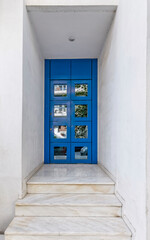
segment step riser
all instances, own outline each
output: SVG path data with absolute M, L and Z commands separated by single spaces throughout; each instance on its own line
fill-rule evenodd
M 99 206 L 92 207 L 88 206 L 89 207 L 79 206 L 55 206 L 16 206 L 16 208 L 15 215 L 18 216 L 48 216 L 52 217 L 54 216 L 58 217 L 75 216 L 92 216 L 117 217 L 121 216 L 121 207 L 107 207 L 103 206 L 99 207 Z
M 114 185 L 93 184 L 73 184 L 36 184 L 35 184 L 28 184 L 28 193 L 105 193 L 110 194 L 114 193 Z
M 131 237 L 115 236 L 22 236 L 24 235 L 20 236 L 14 235 L 13 236 L 9 236 L 5 235 L 5 240 L 132 240 L 132 238 Z
M 20 236 L 9 236 L 5 235 L 5 240 L 132 240 L 132 238 L 130 237 L 114 236 L 115 237 L 108 236 L 110 237 L 98 236 L 22 236 L 24 235 Z

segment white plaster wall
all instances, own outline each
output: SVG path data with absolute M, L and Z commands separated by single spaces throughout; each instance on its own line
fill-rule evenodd
M 43 61 L 38 44 L 27 15 L 23 1 L 17 0 L 12 1 L 6 0 L 1 0 L 0 3 L 0 83 L 0 233 L 4 232 L 10 222 L 14 216 L 15 203 L 19 196 L 22 196 L 25 179 L 39 164 L 43 162 L 43 124 Z
M 99 89 L 99 139 L 99 161 L 112 175 L 116 180 L 117 186 L 115 191 L 121 195 L 124 206 L 123 218 L 132 223 L 133 229 L 135 228 L 135 232 L 134 239 L 139 240 L 146 240 L 146 29 L 147 25 L 146 20 L 147 15 L 146 4 L 146 0 L 121 0 L 110 32 L 102 54 L 99 60 L 101 65 L 99 75 L 100 80 Z
M 11 1 L 9 0 L 0 0 L 0 232 L 3 232 L 13 217 L 14 213 L 14 204 L 17 199 L 19 194 L 21 191 L 21 171 L 22 137 L 22 35 L 23 13 L 23 8 L 22 1 L 18 0 Z
M 25 5 L 24 7 L 24 14 L 23 37 L 23 141 L 22 155 L 23 157 L 22 174 L 23 180 L 41 163 L 43 162 L 44 142 L 43 137 L 44 139 L 44 81 L 43 79 L 44 63 L 40 49 L 33 29 L 30 22 Z
M 147 59 L 147 74 L 148 72 L 147 79 L 147 228 L 148 238 L 146 239 L 150 240 L 150 38 L 148 38 L 148 47 L 147 54 L 148 52 Z
M 148 15 L 147 36 L 147 147 L 146 145 L 147 149 L 147 239 L 150 240 L 150 0 L 147 1 L 148 5 L 148 9 L 147 11 Z

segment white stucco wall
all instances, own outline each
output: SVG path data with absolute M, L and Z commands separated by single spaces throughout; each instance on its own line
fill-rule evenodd
M 23 146 L 22 150 L 23 156 L 22 175 L 23 179 L 27 177 L 39 164 L 43 162 L 44 142 L 43 137 L 44 139 L 44 77 L 43 73 L 44 69 L 44 63 L 40 49 L 33 29 L 32 28 L 25 6 L 24 7 L 24 15 L 23 38 Z
M 132 223 L 133 228 L 136 230 L 134 238 L 137 240 L 146 239 L 146 25 L 146 1 L 136 0 L 121 0 L 106 44 L 102 54 L 99 59 L 100 63 L 100 71 L 99 76 L 100 80 L 99 89 L 99 139 L 99 161 L 112 175 L 116 180 L 117 185 L 116 192 L 121 195 L 124 206 L 123 216 L 127 221 Z
M 147 171 L 147 240 L 150 240 L 150 0 L 147 1 L 148 5 L 148 12 L 147 10 L 148 15 L 147 36 L 147 125 L 146 123 L 147 129 L 147 147 L 146 145 L 147 151 L 147 167 L 146 165 Z
M 14 216 L 15 203 L 19 196 L 22 196 L 25 181 L 24 180 L 39 164 L 43 162 L 43 137 L 44 133 L 43 128 L 43 74 L 43 61 L 38 44 L 27 15 L 23 0 L 16 0 L 12 1 L 6 0 L 1 0 L 0 3 L 0 83 L 0 233 L 4 232 L 10 222 Z
M 21 170 L 22 148 L 22 79 L 22 35 L 23 13 L 23 8 L 22 1 L 18 0 L 11 1 L 7 0 L 1 0 L 0 3 L 0 232 L 3 232 L 12 218 L 14 213 L 14 204 L 17 199 L 19 194 L 21 191 Z

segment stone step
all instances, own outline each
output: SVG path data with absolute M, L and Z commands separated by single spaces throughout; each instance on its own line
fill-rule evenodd
M 129 230 L 121 218 L 116 218 L 110 217 L 112 218 L 94 217 L 15 217 L 7 229 L 5 233 L 5 240 L 131 240 L 131 234 Z
M 62 184 L 44 183 L 32 183 L 28 182 L 27 187 L 28 194 L 29 193 L 34 193 L 32 194 L 39 193 L 77 193 L 110 193 L 110 194 L 114 193 L 115 188 L 114 184 L 101 184 L 103 183 L 97 184 L 74 184 L 68 183 L 70 184 L 66 184 L 60 183 Z
M 67 166 L 59 164 L 57 165 L 53 164 L 49 167 L 45 165 L 28 181 L 28 193 L 114 193 L 114 187 L 115 187 L 114 183 L 101 169 L 98 165 L 86 165 L 81 164 L 73 165 L 67 164 Z
M 118 200 L 115 195 L 111 194 L 66 194 L 27 194 L 25 198 L 17 201 L 15 215 L 18 216 L 59 216 L 57 217 L 66 216 L 104 216 L 109 217 L 107 216 L 112 216 L 116 217 L 121 216 L 121 204 Z

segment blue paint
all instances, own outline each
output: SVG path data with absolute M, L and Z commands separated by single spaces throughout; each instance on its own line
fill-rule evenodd
M 51 78 L 52 80 L 57 79 L 55 80 L 62 79 L 70 79 L 71 75 L 70 77 L 70 60 L 63 60 L 65 59 L 61 60 L 57 59 L 58 60 L 51 60 Z
M 49 78 L 50 74 L 50 62 L 49 60 L 45 60 L 45 106 L 44 110 L 45 110 L 44 116 L 45 114 L 44 121 L 44 162 L 45 164 L 49 163 L 49 153 L 50 155 L 49 148 L 49 141 L 50 143 L 49 138 L 49 94 L 50 82 Z
M 92 162 L 93 164 L 97 164 L 97 61 L 98 60 L 94 59 L 92 61 Z
M 97 164 L 97 59 L 76 59 L 74 60 L 45 60 L 45 125 L 44 129 L 45 133 L 44 140 L 44 163 L 90 163 Z M 88 84 L 88 96 L 75 96 L 75 84 Z M 75 138 L 75 126 L 79 126 L 88 126 L 88 138 Z M 88 109 L 88 117 L 75 117 L 75 105 L 87 105 Z M 67 138 L 59 138 L 54 137 L 54 126 L 67 126 Z M 67 105 L 67 116 L 62 117 L 54 116 L 54 105 Z M 67 85 L 67 96 L 56 97 L 54 94 L 54 85 Z M 86 153 L 86 149 L 88 149 L 88 157 L 84 156 L 84 153 Z M 77 159 L 82 153 L 83 155 L 81 159 Z M 77 150 L 77 152 L 75 156 L 75 146 Z M 56 155 L 54 158 L 54 148 Z M 65 153 L 65 148 L 68 150 Z M 60 146 L 60 149 L 56 148 Z
M 91 79 L 92 75 L 91 62 L 93 60 L 87 59 L 80 59 L 76 60 L 71 60 L 71 79 Z

